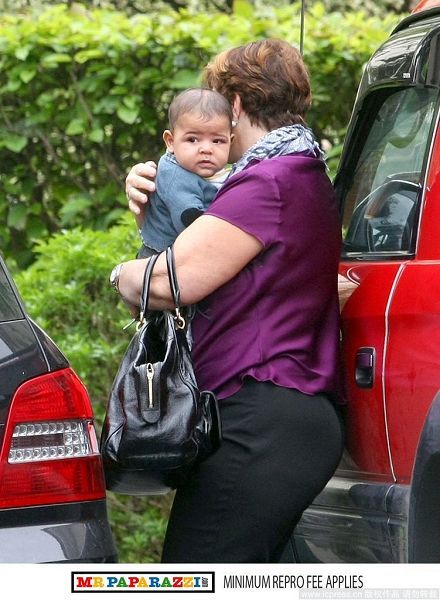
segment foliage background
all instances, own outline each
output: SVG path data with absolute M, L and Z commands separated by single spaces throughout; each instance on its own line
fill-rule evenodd
M 125 174 L 131 165 L 145 159 L 157 159 L 162 152 L 161 134 L 166 125 L 166 108 L 175 91 L 198 84 L 202 67 L 217 51 L 263 37 L 278 37 L 299 44 L 299 3 L 261 1 L 151 2 L 147 0 L 93 0 L 84 4 L 25 0 L 0 0 L 2 11 L 0 19 L 0 246 L 31 314 L 58 343 L 85 382 L 93 400 L 98 426 L 102 421 L 109 387 L 131 333 L 121 330 L 129 318 L 107 283 L 111 266 L 134 255 L 138 244 L 136 228 L 127 211 L 123 188 Z M 395 9 L 406 9 L 408 3 L 390 2 L 329 0 L 307 2 L 305 57 L 311 73 L 314 100 L 308 121 L 320 139 L 325 141 L 332 173 L 336 167 L 363 65 L 400 19 Z M 110 515 L 122 562 L 158 562 L 170 498 L 131 498 L 109 494 Z M 185 4 L 178 12 L 169 7 Z
M 264 37 L 280 37 L 296 44 L 299 39 L 299 7 L 297 3 L 276 8 L 267 5 L 255 12 L 247 2 L 237 0 L 234 14 L 193 13 L 187 10 L 128 15 L 114 10 L 88 9 L 82 5 L 56 5 L 37 12 L 0 15 L 0 163 L 2 167 L 0 186 L 0 247 L 23 268 L 34 260 L 34 243 L 62 229 L 79 225 L 104 230 L 115 223 L 126 209 L 122 183 L 128 167 L 146 157 L 157 158 L 162 151 L 161 131 L 166 127 L 166 109 L 175 91 L 198 84 L 202 66 L 221 49 Z M 305 56 L 310 69 L 315 101 L 308 119 L 319 138 L 326 138 L 333 149 L 331 156 L 336 156 L 349 118 L 362 66 L 372 51 L 385 37 L 397 20 L 396 16 L 369 16 L 363 11 L 327 12 L 324 4 L 317 2 L 308 7 Z

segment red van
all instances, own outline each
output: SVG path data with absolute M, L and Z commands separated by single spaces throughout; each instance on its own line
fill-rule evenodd
M 340 269 L 342 318 L 341 335 L 346 401 L 346 452 L 335 476 L 303 517 L 295 532 L 290 549 L 294 560 L 301 562 L 440 562 L 440 130 L 439 126 L 440 50 L 440 1 L 424 0 L 397 27 L 366 65 L 352 115 L 335 186 L 341 205 L 344 239 Z

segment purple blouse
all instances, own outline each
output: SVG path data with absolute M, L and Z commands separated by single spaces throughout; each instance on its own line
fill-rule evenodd
M 213 390 L 220 399 L 230 396 L 240 389 L 244 378 L 248 376 L 260 381 L 270 381 L 280 386 L 297 389 L 306 394 L 335 393 L 338 389 L 339 310 L 337 284 L 341 228 L 335 196 L 322 160 L 302 155 L 289 155 L 261 161 L 254 161 L 246 168 L 226 181 L 206 213 L 225 220 L 259 239 L 265 248 L 238 275 L 200 302 L 192 326 L 194 341 L 193 356 L 199 388 Z

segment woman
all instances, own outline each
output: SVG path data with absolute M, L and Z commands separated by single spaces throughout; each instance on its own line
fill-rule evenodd
M 236 165 L 207 212 L 181 233 L 174 245 L 182 303 L 199 305 L 191 327 L 194 339 L 193 358 L 200 388 L 214 390 L 219 400 L 223 432 L 222 447 L 200 466 L 188 483 L 176 492 L 164 544 L 163 561 L 185 563 L 276 562 L 301 515 L 333 474 L 342 452 L 342 433 L 333 400 L 337 393 L 338 331 L 337 271 L 340 246 L 340 227 L 336 202 L 317 143 L 303 123 L 311 98 L 308 74 L 299 53 L 287 43 L 277 40 L 263 40 L 221 53 L 205 70 L 205 84 L 223 94 L 231 103 L 236 124 L 230 158 Z M 146 259 L 124 263 L 120 272 L 119 291 L 128 303 L 138 305 Z M 138 217 L 151 184 L 141 176 L 155 172 L 151 165 L 136 165 L 127 178 L 127 194 Z M 160 256 L 153 272 L 150 309 L 172 308 L 164 255 Z

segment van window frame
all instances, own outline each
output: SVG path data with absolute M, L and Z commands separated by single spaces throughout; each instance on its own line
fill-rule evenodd
M 424 193 L 427 171 L 432 149 L 438 119 L 440 104 L 440 96 L 438 88 L 432 86 L 397 85 L 393 82 L 373 88 L 361 101 L 355 120 L 350 129 L 339 169 L 335 181 L 335 188 L 340 205 L 341 222 L 343 221 L 345 206 L 345 201 L 353 183 L 354 174 L 368 138 L 372 123 L 384 103 L 392 94 L 412 88 L 436 90 L 437 94 L 434 104 L 434 113 L 426 140 L 426 146 L 421 168 L 419 182 L 420 188 L 416 197 L 414 215 L 410 235 L 409 246 L 407 250 L 367 250 L 351 251 L 346 249 L 343 244 L 341 258 L 345 261 L 409 260 L 415 258 L 421 202 Z M 357 203 L 350 216 L 349 223 L 351 222 Z

